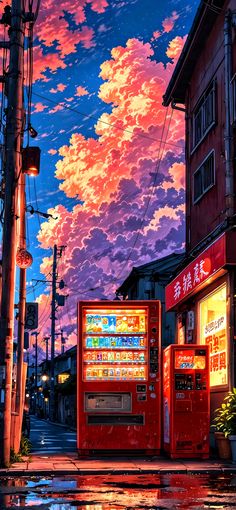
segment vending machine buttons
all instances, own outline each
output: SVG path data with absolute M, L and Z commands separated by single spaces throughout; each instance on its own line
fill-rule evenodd
M 194 388 L 193 376 L 189 374 L 184 374 L 180 373 L 182 374 L 175 374 L 175 390 L 193 390 Z

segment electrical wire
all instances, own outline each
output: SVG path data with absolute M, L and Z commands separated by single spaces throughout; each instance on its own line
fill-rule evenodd
M 73 323 L 70 316 L 69 311 L 68 303 L 67 298 L 65 302 L 67 315 L 70 323 L 70 326 L 74 328 L 75 325 Z M 69 294 L 72 295 L 74 294 Z
M 165 143 L 163 140 L 163 143 L 160 143 L 159 151 L 158 156 L 158 160 L 156 166 L 154 178 L 154 181 L 152 185 L 152 191 L 149 195 L 147 203 L 144 212 L 141 223 L 141 227 L 138 230 L 136 234 L 134 242 L 130 250 L 129 254 L 124 263 L 120 271 L 116 277 L 117 282 L 120 278 L 124 270 L 128 263 L 142 231 L 143 227 L 149 207 L 154 191 L 158 174 L 159 169 L 162 161 L 164 150 Z M 171 109 L 171 113 L 169 118 L 169 122 L 166 134 L 166 138 L 168 135 L 172 118 L 173 114 L 173 109 Z M 164 137 L 165 124 L 167 119 L 167 112 L 166 110 L 166 114 L 162 132 L 162 137 Z M 114 281 L 110 283 L 112 284 L 116 283 Z
M 38 17 L 39 12 L 41 1 L 42 0 L 38 0 L 37 3 L 37 4 L 34 15 L 34 21 L 35 23 Z
M 152 184 L 152 191 L 148 198 L 148 200 L 145 208 L 140 227 L 135 237 L 134 242 L 129 252 L 128 257 L 126 257 L 125 261 L 121 269 L 116 277 L 106 284 L 102 285 L 102 287 L 106 287 L 114 284 L 118 282 L 124 270 L 128 263 L 142 231 L 143 226 L 153 193 L 154 192 L 159 169 L 161 164 L 164 152 L 165 142 L 168 135 L 173 114 L 173 109 L 171 109 L 171 113 L 169 118 L 166 133 L 166 135 L 165 130 L 168 112 L 168 108 L 167 107 L 163 126 L 162 130 L 161 141 L 159 148 L 156 166 L 155 171 L 154 180 Z M 80 292 L 82 295 L 95 290 L 101 289 L 101 285 L 88 290 L 84 292 Z M 76 291 L 75 293 L 69 295 L 76 295 Z M 72 288 L 71 290 L 77 290 Z M 165 134 L 165 140 L 164 139 L 164 134 Z M 77 293 L 78 295 L 78 288 Z
M 46 316 L 47 314 L 46 309 L 47 311 L 48 302 L 50 298 L 50 294 L 48 294 L 46 302 L 42 311 L 41 312 L 41 313 L 38 319 L 39 323 L 40 321 L 44 321 L 45 323 L 44 317 L 46 311 Z M 51 315 L 51 312 L 50 313 Z
M 151 141 L 161 142 L 161 139 L 154 138 L 144 134 L 138 133 L 135 132 L 135 131 L 124 128 L 100 119 L 100 118 L 95 116 L 91 114 L 86 114 L 70 106 L 64 104 L 64 105 L 53 100 L 52 99 L 37 93 L 36 94 L 33 90 L 33 95 L 45 100 L 55 105 L 60 105 L 65 109 L 73 112 L 78 114 L 83 117 L 88 119 L 92 119 L 98 121 L 98 122 L 114 128 L 118 130 L 132 134 L 136 135 L 135 136 L 147 139 Z M 167 145 L 179 148 L 183 150 L 185 148 L 181 145 L 170 142 L 166 142 L 166 146 Z
M 43 325 L 39 324 L 38 329 L 39 334 L 40 334 L 45 324 L 48 320 L 49 318 L 50 320 L 51 312 L 48 316 L 43 319 L 43 324 L 41 324 Z
M 33 179 L 34 183 L 34 187 L 35 201 L 37 209 L 38 210 L 39 210 L 38 201 L 37 193 L 36 184 L 36 179 Z M 36 214 L 38 220 L 39 228 L 40 230 L 41 228 L 41 219 L 39 215 L 40 214 Z

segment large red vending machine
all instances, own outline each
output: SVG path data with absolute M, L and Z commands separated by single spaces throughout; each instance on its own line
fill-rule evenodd
M 78 359 L 77 446 L 80 454 L 87 454 L 101 450 L 108 451 L 144 451 L 151 454 L 160 453 L 161 433 L 160 327 L 160 301 L 94 301 L 92 302 L 80 302 L 78 309 Z
M 209 373 L 209 353 L 208 346 L 202 345 L 177 345 L 173 344 L 166 348 L 163 353 L 163 416 L 164 450 L 173 458 L 209 458 L 210 402 Z

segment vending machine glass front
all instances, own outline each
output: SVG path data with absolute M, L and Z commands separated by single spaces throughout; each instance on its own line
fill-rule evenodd
M 113 309 L 102 309 L 85 310 L 83 320 L 83 381 L 122 381 L 126 380 L 133 381 L 147 381 L 147 310 L 138 308 L 126 309 L 117 307 Z

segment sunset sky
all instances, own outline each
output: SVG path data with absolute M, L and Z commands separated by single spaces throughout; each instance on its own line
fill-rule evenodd
M 184 249 L 184 113 L 162 107 L 162 97 L 186 38 L 198 5 L 199 1 L 173 0 L 42 0 L 40 12 L 35 28 L 32 124 L 39 134 L 31 145 L 39 144 L 42 152 L 40 176 L 33 182 L 32 177 L 27 180 L 27 203 L 42 211 L 52 213 L 54 218 L 46 222 L 28 214 L 27 245 L 34 258 L 34 264 L 27 273 L 27 301 L 33 301 L 36 297 L 40 304 L 39 329 L 42 335 L 50 329 L 50 302 L 49 287 L 32 282 L 32 277 L 41 279 L 51 271 L 53 245 L 67 245 L 65 252 L 59 263 L 59 274 L 66 283 L 67 305 L 58 312 L 57 331 L 62 327 L 66 330 L 67 347 L 75 343 L 76 302 L 81 299 L 114 298 L 116 289 L 125 279 L 133 267 Z

